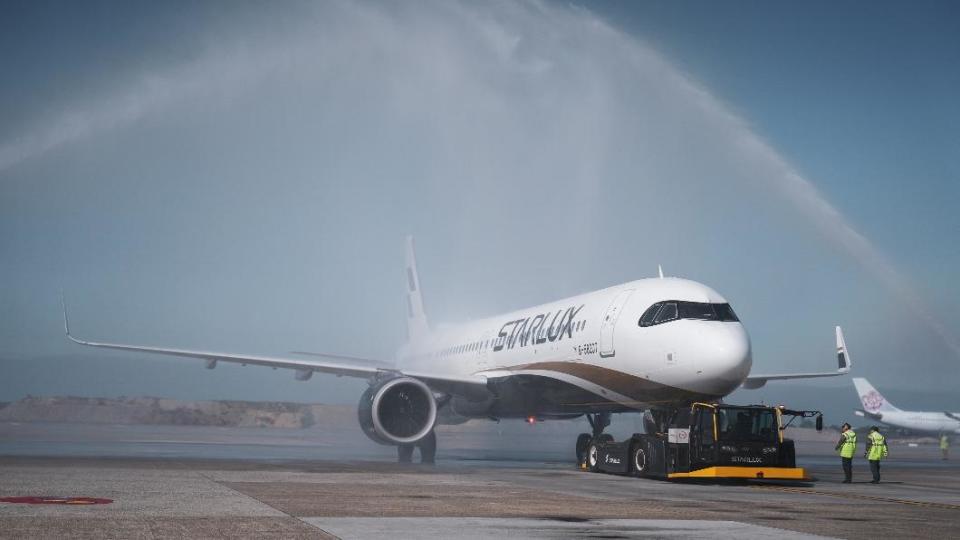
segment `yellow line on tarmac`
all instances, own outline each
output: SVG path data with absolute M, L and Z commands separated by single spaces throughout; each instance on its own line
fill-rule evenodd
M 921 501 L 901 499 L 850 493 L 832 492 L 801 488 L 783 486 L 767 485 L 751 485 L 755 488 L 788 492 L 830 496 L 842 498 L 849 498 L 910 505 L 924 507 L 938 508 L 952 510 L 960 510 L 960 505 L 945 503 Z

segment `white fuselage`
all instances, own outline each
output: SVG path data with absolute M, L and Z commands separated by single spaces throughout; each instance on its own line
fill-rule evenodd
M 592 401 L 582 396 L 561 404 L 564 411 L 596 410 L 597 403 L 606 402 L 611 409 L 643 409 L 699 399 L 719 399 L 736 389 L 749 374 L 752 362 L 749 336 L 738 320 L 707 320 L 687 318 L 641 327 L 639 318 L 654 304 L 666 301 L 726 305 L 726 300 L 710 288 L 694 281 L 676 278 L 655 278 L 635 281 L 545 304 L 432 332 L 413 339 L 398 352 L 398 369 L 460 376 L 479 374 L 491 379 L 503 380 L 519 376 L 552 380 L 596 398 Z
M 890 426 L 916 431 L 927 432 L 947 432 L 960 433 L 960 413 L 927 412 L 919 411 L 886 411 L 876 414 L 880 416 L 879 421 Z M 947 415 L 952 415 L 954 419 Z

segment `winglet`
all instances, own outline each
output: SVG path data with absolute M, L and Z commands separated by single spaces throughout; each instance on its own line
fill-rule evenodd
M 88 342 L 81 340 L 76 338 L 71 335 L 69 327 L 69 323 L 66 305 L 65 301 L 65 297 L 63 292 L 61 289 L 61 302 L 63 314 L 64 328 L 66 337 L 72 341 L 84 345 L 88 344 Z
M 63 317 L 65 333 L 67 337 L 70 337 L 69 322 L 68 323 L 67 311 L 65 303 L 65 298 L 63 290 L 61 290 L 60 295 Z
M 659 278 L 662 279 L 664 278 L 662 267 L 659 263 L 658 266 L 658 268 Z
M 756 389 L 762 387 L 770 380 L 784 380 L 814 378 L 841 376 L 849 373 L 852 364 L 844 340 L 842 330 L 838 325 L 835 329 L 837 348 L 838 367 L 837 371 L 806 373 L 778 374 L 770 375 L 763 374 L 755 375 L 748 375 L 740 385 L 746 389 Z
M 838 364 L 838 373 L 849 373 L 852 363 L 846 345 L 841 327 L 837 326 L 835 330 L 836 332 L 836 341 Z

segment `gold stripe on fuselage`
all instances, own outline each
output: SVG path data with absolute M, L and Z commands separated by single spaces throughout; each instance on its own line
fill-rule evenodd
M 595 365 L 568 361 L 545 361 L 508 367 L 504 369 L 515 372 L 528 371 L 550 371 L 578 378 L 626 397 L 632 401 L 623 404 L 633 403 L 645 406 L 664 404 L 690 403 L 695 401 L 716 399 L 722 396 L 712 396 L 675 387 L 619 371 Z

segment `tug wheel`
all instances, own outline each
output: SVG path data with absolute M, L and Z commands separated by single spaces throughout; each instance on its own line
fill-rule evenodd
M 576 443 L 576 458 L 578 467 L 583 465 L 586 461 L 587 453 L 588 448 L 591 442 L 591 434 L 583 433 L 578 436 Z
M 630 470 L 634 476 L 646 476 L 650 468 L 649 457 L 647 451 L 646 446 L 643 442 L 638 441 L 631 447 L 630 454 Z

